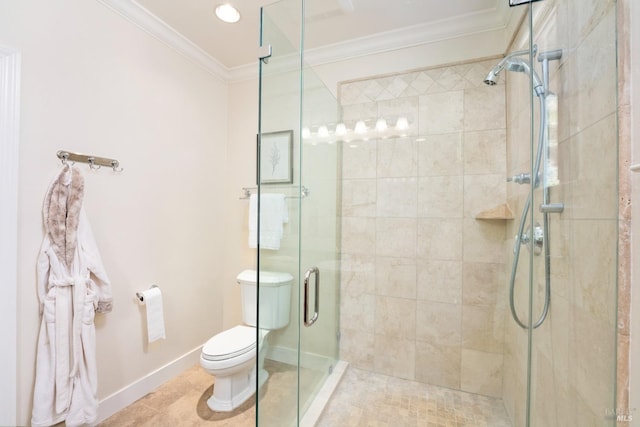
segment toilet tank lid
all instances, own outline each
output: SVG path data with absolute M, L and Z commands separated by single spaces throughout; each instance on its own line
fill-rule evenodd
M 276 272 L 266 271 L 260 271 L 260 285 L 282 285 L 290 283 L 293 279 L 292 275 L 286 272 Z M 248 269 L 241 272 L 237 277 L 238 283 L 245 284 L 255 284 L 257 277 L 257 271 Z

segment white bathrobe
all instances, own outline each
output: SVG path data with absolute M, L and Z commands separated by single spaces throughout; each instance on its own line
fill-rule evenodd
M 110 312 L 112 303 L 111 285 L 102 265 L 101 259 L 87 218 L 82 207 L 84 188 L 83 178 L 77 169 L 66 164 L 50 186 L 45 198 L 43 210 L 45 235 L 37 263 L 37 289 L 40 302 L 41 320 L 36 367 L 32 421 L 32 426 L 49 426 L 65 420 L 68 427 L 95 423 L 97 412 L 97 373 L 94 317 L 96 312 Z

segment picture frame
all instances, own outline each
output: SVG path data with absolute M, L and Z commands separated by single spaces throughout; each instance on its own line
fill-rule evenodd
M 511 7 L 518 6 L 524 4 L 536 2 L 542 0 L 509 0 L 509 6 Z
M 293 130 L 282 131 L 263 133 L 258 135 L 257 144 L 257 158 L 259 162 L 256 173 L 256 181 L 260 184 L 293 184 Z

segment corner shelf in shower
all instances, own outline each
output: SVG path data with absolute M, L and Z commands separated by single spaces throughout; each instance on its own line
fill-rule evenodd
M 507 203 L 503 203 L 490 209 L 485 210 L 479 213 L 475 217 L 476 219 L 487 220 L 509 220 L 514 218 L 513 212 Z

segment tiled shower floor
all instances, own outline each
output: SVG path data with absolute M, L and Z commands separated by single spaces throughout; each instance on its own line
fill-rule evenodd
M 467 427 L 511 427 L 501 400 L 385 376 L 349 367 L 318 423 L 318 427 L 376 426 Z M 232 413 L 213 413 L 205 403 L 212 391 L 212 377 L 196 365 L 98 425 L 104 427 L 151 426 L 155 427 L 210 426 L 249 427 L 255 425 L 255 406 L 252 398 Z M 293 366 L 275 362 L 267 361 L 264 367 L 271 373 L 261 403 L 269 427 L 285 427 L 286 423 L 278 423 L 276 419 L 291 419 L 294 413 L 296 374 Z

